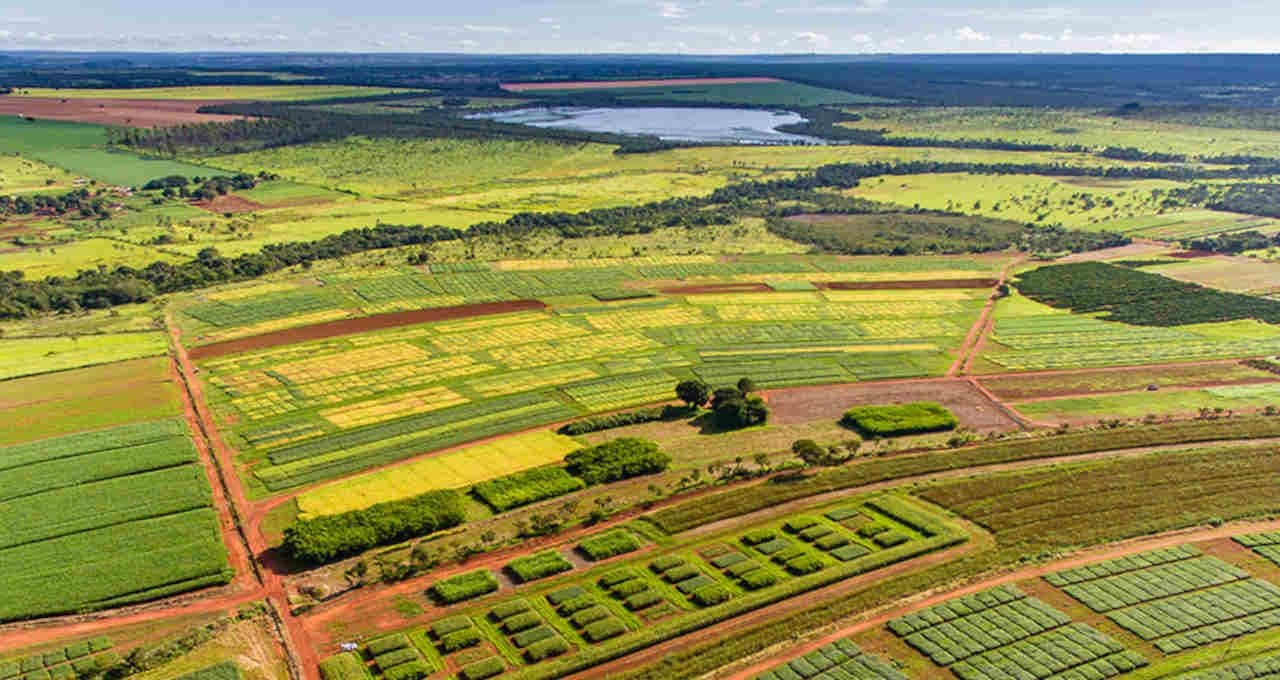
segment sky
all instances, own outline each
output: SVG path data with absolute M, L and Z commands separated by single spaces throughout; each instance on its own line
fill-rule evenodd
M 370 52 L 758 54 L 795 53 L 1188 52 L 1280 52 L 1280 0 L 1080 0 L 1050 4 L 1028 0 L 553 0 L 546 2 L 499 0 L 232 0 L 212 4 L 146 0 L 10 0 L 0 7 L 0 49 L 128 50 L 133 51 L 337 51 Z

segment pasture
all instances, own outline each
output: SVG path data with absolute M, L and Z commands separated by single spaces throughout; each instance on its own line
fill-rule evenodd
M 164 354 L 168 347 L 165 335 L 159 332 L 134 332 L 96 335 L 0 339 L 0 380 L 17 377 L 84 367 Z
M 762 388 L 938 374 L 969 329 L 987 293 L 984 289 L 844 290 L 669 296 L 606 304 L 587 296 L 619 290 L 632 275 L 659 280 L 708 275 L 752 277 L 771 271 L 882 268 L 880 262 L 780 260 L 728 263 L 677 262 L 620 268 L 543 269 L 520 271 L 440 266 L 429 278 L 415 272 L 350 279 L 334 279 L 322 290 L 284 291 L 188 307 L 186 314 L 196 328 L 262 327 L 290 315 L 324 314 L 340 305 L 346 291 L 377 307 L 399 300 L 412 300 L 416 306 L 501 299 L 552 298 L 570 301 L 552 309 L 433 323 L 274 347 L 203 361 L 219 412 L 257 480 L 270 492 L 308 484 L 482 437 L 568 419 L 578 415 L 671 400 L 676 382 L 695 376 L 720 386 L 750 375 Z M 916 266 L 957 267 L 960 260 L 915 261 Z M 911 259 L 891 264 L 912 267 Z
M 44 192 L 62 190 L 71 185 L 75 179 L 75 175 L 63 169 L 17 155 L 2 155 L 0 159 L 0 194 L 15 194 Z
M 160 420 L 36 441 L 0 448 L 0 509 L 8 519 L 0 533 L 0 621 L 130 604 L 229 581 L 231 576 L 207 482 L 184 425 L 180 421 Z

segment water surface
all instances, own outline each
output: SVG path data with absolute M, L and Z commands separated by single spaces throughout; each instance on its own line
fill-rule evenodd
M 514 110 L 473 114 L 470 118 L 484 118 L 505 123 L 525 124 L 540 127 L 635 135 L 651 135 L 664 140 L 729 144 L 823 144 L 824 139 L 782 132 L 775 129 L 781 126 L 804 122 L 805 118 L 793 112 L 735 108 L 621 107 L 535 107 Z

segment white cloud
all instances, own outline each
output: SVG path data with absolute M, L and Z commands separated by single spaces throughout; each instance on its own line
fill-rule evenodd
M 884 11 L 888 5 L 888 0 L 859 0 L 851 6 L 837 5 L 809 5 L 778 8 L 775 13 L 785 15 L 834 15 L 871 14 Z
M 682 19 L 688 16 L 688 9 L 676 2 L 670 1 L 665 1 L 657 3 L 658 12 L 661 17 L 668 19 Z
M 468 24 L 463 27 L 466 31 L 477 33 L 498 33 L 507 34 L 513 32 L 509 27 L 492 25 L 478 25 Z
M 1157 34 L 1149 33 L 1127 33 L 1123 34 L 1113 34 L 1110 39 L 1110 43 L 1119 46 L 1148 45 L 1160 41 L 1161 37 Z
M 989 40 L 991 36 L 976 30 L 970 26 L 965 26 L 954 31 L 954 37 L 959 40 L 967 42 L 984 42 Z
M 1040 33 L 1024 32 L 1019 35 L 1019 38 L 1024 41 L 1033 42 L 1042 42 L 1055 40 L 1052 36 Z
M 800 32 L 794 34 L 794 38 L 798 41 L 806 44 L 813 49 L 823 49 L 830 45 L 830 39 L 828 35 L 810 31 Z

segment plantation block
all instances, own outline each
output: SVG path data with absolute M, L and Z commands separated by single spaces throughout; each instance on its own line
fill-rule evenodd
M 667 571 L 686 564 L 684 558 L 672 555 L 674 556 L 666 556 L 658 558 L 649 563 L 650 569 L 657 573 L 661 574 Z
M 650 584 L 642 580 L 633 580 L 620 583 L 608 589 L 610 594 L 616 598 L 625 598 L 638 593 L 646 591 L 650 589 Z
M 633 569 L 629 568 L 623 568 L 608 572 L 599 578 L 598 582 L 600 586 L 607 588 L 621 583 L 639 578 L 639 573 Z
M 896 530 L 889 530 L 891 531 L 882 532 L 874 536 L 872 540 L 879 546 L 887 548 L 903 544 L 910 540 L 909 536 Z
M 520 599 L 500 603 L 494 606 L 490 611 L 490 616 L 496 621 L 501 621 L 521 613 L 528 612 L 531 608 L 529 604 L 526 600 Z
M 780 564 L 784 564 L 793 559 L 806 555 L 806 551 L 798 547 L 790 547 L 774 553 L 770 557 L 771 561 Z
M 749 590 L 756 590 L 776 584 L 779 581 L 777 576 L 765 570 L 757 569 L 757 570 L 746 573 L 738 577 L 738 582 L 745 588 Z
M 794 559 L 787 562 L 785 566 L 788 572 L 794 575 L 803 575 L 817 572 L 824 568 L 823 563 L 814 557 L 805 555 Z
M 370 655 L 379 656 L 395 650 L 402 649 L 410 647 L 410 642 L 407 636 L 401 633 L 397 633 L 372 640 L 367 645 Z
M 554 551 L 545 551 L 529 556 L 515 559 L 507 565 L 508 571 L 520 582 L 524 583 L 548 577 L 571 570 L 573 566 L 563 555 Z
M 448 634 L 473 627 L 472 621 L 467 616 L 457 616 L 439 620 L 433 623 L 430 629 L 432 635 L 438 639 Z
M 850 544 L 851 540 L 845 536 L 833 533 L 833 534 L 825 536 L 815 541 L 814 545 L 820 549 L 828 552 L 833 550 Z
M 463 680 L 483 680 L 500 675 L 504 672 L 506 667 L 502 660 L 496 657 L 491 657 L 474 662 L 465 666 L 460 670 L 459 677 Z
M 711 559 L 711 564 L 720 569 L 725 569 L 734 565 L 745 561 L 749 559 L 746 555 L 738 552 L 731 552 Z
M 567 601 L 586 595 L 586 590 L 579 586 L 575 585 L 556 590 L 546 595 L 547 599 L 550 604 L 557 607 Z
M 580 628 L 594 622 L 610 617 L 611 613 L 606 607 L 598 605 L 578 612 L 569 617 L 570 623 L 576 628 Z
M 777 538 L 777 533 L 769 529 L 759 529 L 747 533 L 742 536 L 740 540 L 745 544 L 751 546 L 755 546 L 769 542 Z
M 497 512 L 504 512 L 511 509 L 567 494 L 585 488 L 585 482 L 569 474 L 565 469 L 557 467 L 549 467 L 530 470 L 483 482 L 474 486 L 472 492 Z
M 804 540 L 808 542 L 813 542 L 823 537 L 835 533 L 834 530 L 826 526 L 816 525 L 799 532 L 798 535 Z
M 553 629 L 545 625 L 540 626 L 520 632 L 510 637 L 512 642 L 516 647 L 523 649 L 535 643 L 555 637 L 556 635 Z
M 446 604 L 450 604 L 481 596 L 498 590 L 500 584 L 494 574 L 486 569 L 482 569 L 451 577 L 436 583 L 429 589 L 429 594 Z
M 529 663 L 534 663 L 566 653 L 568 650 L 568 646 L 566 642 L 558 637 L 555 637 L 550 639 L 542 640 L 531 645 L 524 650 L 524 656 Z
M 670 583 L 677 583 L 700 575 L 701 573 L 696 567 L 686 565 L 673 568 L 662 572 L 662 579 Z
M 785 539 L 777 538 L 757 545 L 754 548 L 765 555 L 771 555 L 787 548 L 790 546 L 790 542 Z
M 595 622 L 587 626 L 583 631 L 583 638 L 592 643 L 597 643 L 624 634 L 627 630 L 626 626 L 616 618 L 607 618 Z
M 412 661 L 390 668 L 384 669 L 383 676 L 386 680 L 420 680 L 430 674 L 432 669 L 421 661 Z
M 439 639 L 439 646 L 442 652 L 447 654 L 479 644 L 483 639 L 482 633 L 478 630 L 474 628 L 466 628 L 446 634 Z
M 503 621 L 500 627 L 505 633 L 510 634 L 516 633 L 534 628 L 542 624 L 543 622 L 542 618 L 535 613 L 530 612 L 515 615 Z
M 713 579 L 705 575 L 700 574 L 698 575 L 681 581 L 676 584 L 677 589 L 683 594 L 688 595 L 701 588 L 711 585 L 715 583 Z
M 758 562 L 752 560 L 736 563 L 725 571 L 732 576 L 739 577 L 745 574 L 763 569 Z
M 665 601 L 663 597 L 655 591 L 645 591 L 626 598 L 623 605 L 630 611 L 641 611 Z
M 375 655 L 374 660 L 379 668 L 386 669 L 418 659 L 418 654 L 416 650 L 411 648 L 393 650 L 381 655 Z
M 850 507 L 836 509 L 828 512 L 824 515 L 829 519 L 838 522 L 843 522 L 857 517 L 861 514 L 857 508 Z
M 578 550 L 589 560 L 598 561 L 637 550 L 641 547 L 639 540 L 632 534 L 625 530 L 615 530 L 583 540 L 578 546 Z
M 732 596 L 730 592 L 722 586 L 718 584 L 713 584 L 701 588 L 693 592 L 691 596 L 691 600 L 700 606 L 709 607 L 728 601 Z
M 597 603 L 588 595 L 584 595 L 579 597 L 563 602 L 559 609 L 561 615 L 569 615 L 593 606 Z
M 49 672 L 43 668 L 26 673 L 22 676 L 22 680 L 50 680 Z
M 818 525 L 819 521 L 816 518 L 808 516 L 800 516 L 789 519 L 784 525 L 784 530 L 790 533 L 798 533 L 804 530 Z
M 866 436 L 875 437 L 888 437 L 927 433 L 955 429 L 959 424 L 958 419 L 947 409 L 941 405 L 933 402 L 917 402 L 912 404 L 857 407 L 846 412 L 841 422 Z

